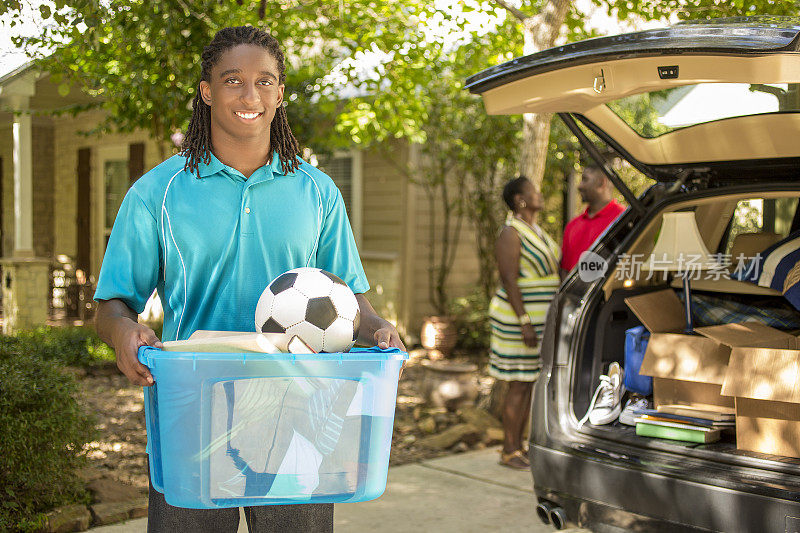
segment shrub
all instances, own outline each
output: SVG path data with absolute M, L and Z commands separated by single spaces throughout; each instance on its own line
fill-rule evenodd
M 481 291 L 477 290 L 469 296 L 453 299 L 450 303 L 450 313 L 457 331 L 458 339 L 455 349 L 471 352 L 476 355 L 479 360 L 488 356 L 490 340 L 490 326 L 488 314 L 489 303 Z
M 26 342 L 4 342 L 0 347 L 0 439 L 2 451 L 0 457 L 0 531 L 31 531 L 42 525 L 43 513 L 59 506 L 76 503 L 88 503 L 88 497 L 78 477 L 78 468 L 84 464 L 83 446 L 93 438 L 95 432 L 92 417 L 83 410 L 77 401 L 78 389 L 73 378 L 60 370 L 62 365 L 58 357 L 52 356 L 46 361 L 30 350 L 30 340 Z
M 56 361 L 68 366 L 90 367 L 104 364 L 115 361 L 114 352 L 100 340 L 94 330 L 88 327 L 55 327 L 43 326 L 33 330 L 23 331 L 13 335 L 0 337 L 0 349 L 11 349 L 50 361 Z

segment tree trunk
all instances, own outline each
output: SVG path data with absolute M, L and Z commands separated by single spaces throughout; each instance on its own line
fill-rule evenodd
M 521 150 L 520 169 L 520 174 L 529 178 L 537 190 L 541 190 L 547 156 L 550 128 L 551 114 L 540 114 L 526 113 L 523 115 L 524 125 L 523 145 Z
M 524 121 L 524 137 L 520 162 L 520 173 L 528 177 L 533 183 L 537 190 L 541 190 L 541 185 L 544 174 L 549 138 L 551 114 L 536 114 L 528 113 L 523 115 Z M 525 55 L 551 48 L 560 34 L 566 15 L 571 4 L 571 0 L 549 0 L 543 7 L 542 11 L 535 16 L 527 17 L 522 20 L 524 42 L 523 49 Z

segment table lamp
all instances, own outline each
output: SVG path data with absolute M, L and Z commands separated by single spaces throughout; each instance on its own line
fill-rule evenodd
M 659 235 L 649 259 L 644 268 L 654 271 L 677 272 L 683 272 L 683 280 L 686 320 L 686 333 L 693 333 L 693 328 L 691 308 L 690 274 L 687 270 L 687 263 L 691 260 L 692 271 L 701 270 L 707 270 L 713 267 L 715 262 L 711 259 L 710 254 L 701 237 L 693 211 L 664 213 Z

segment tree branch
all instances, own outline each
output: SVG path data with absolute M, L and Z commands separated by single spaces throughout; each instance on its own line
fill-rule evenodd
M 511 5 L 505 0 L 492 0 L 501 7 L 507 10 L 509 13 L 520 21 L 522 22 L 531 17 L 515 7 Z
M 197 19 L 202 21 L 210 26 L 210 20 L 204 14 L 198 13 L 194 11 L 186 4 L 184 0 L 177 0 L 179 4 L 184 11 L 187 16 L 191 16 Z

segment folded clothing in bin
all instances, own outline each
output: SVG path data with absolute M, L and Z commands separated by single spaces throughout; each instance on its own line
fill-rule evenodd
M 629 391 L 638 393 L 647 396 L 651 395 L 653 384 L 652 377 L 639 374 L 640 370 L 650 335 L 649 331 L 642 325 L 626 330 L 624 353 L 625 362 L 624 371 L 624 386 Z
M 147 347 L 140 349 L 139 359 L 149 367 L 157 383 L 144 391 L 152 482 L 171 505 L 192 508 L 214 508 L 272 504 L 362 501 L 378 497 L 385 489 L 399 370 L 407 355 L 397 350 L 357 349 L 347 354 L 291 354 L 166 352 Z
M 345 439 L 359 434 L 361 411 L 354 403 L 359 384 L 351 379 L 289 378 L 256 378 L 231 380 L 217 383 L 212 387 L 211 434 L 219 436 L 201 452 L 210 461 L 209 486 L 210 498 L 248 497 L 274 494 L 310 497 L 320 484 L 320 468 L 325 457 L 333 453 L 340 443 L 348 411 L 352 418 Z M 339 488 L 349 492 L 355 490 L 358 446 L 344 445 L 337 460 L 340 465 L 349 464 L 348 475 Z

